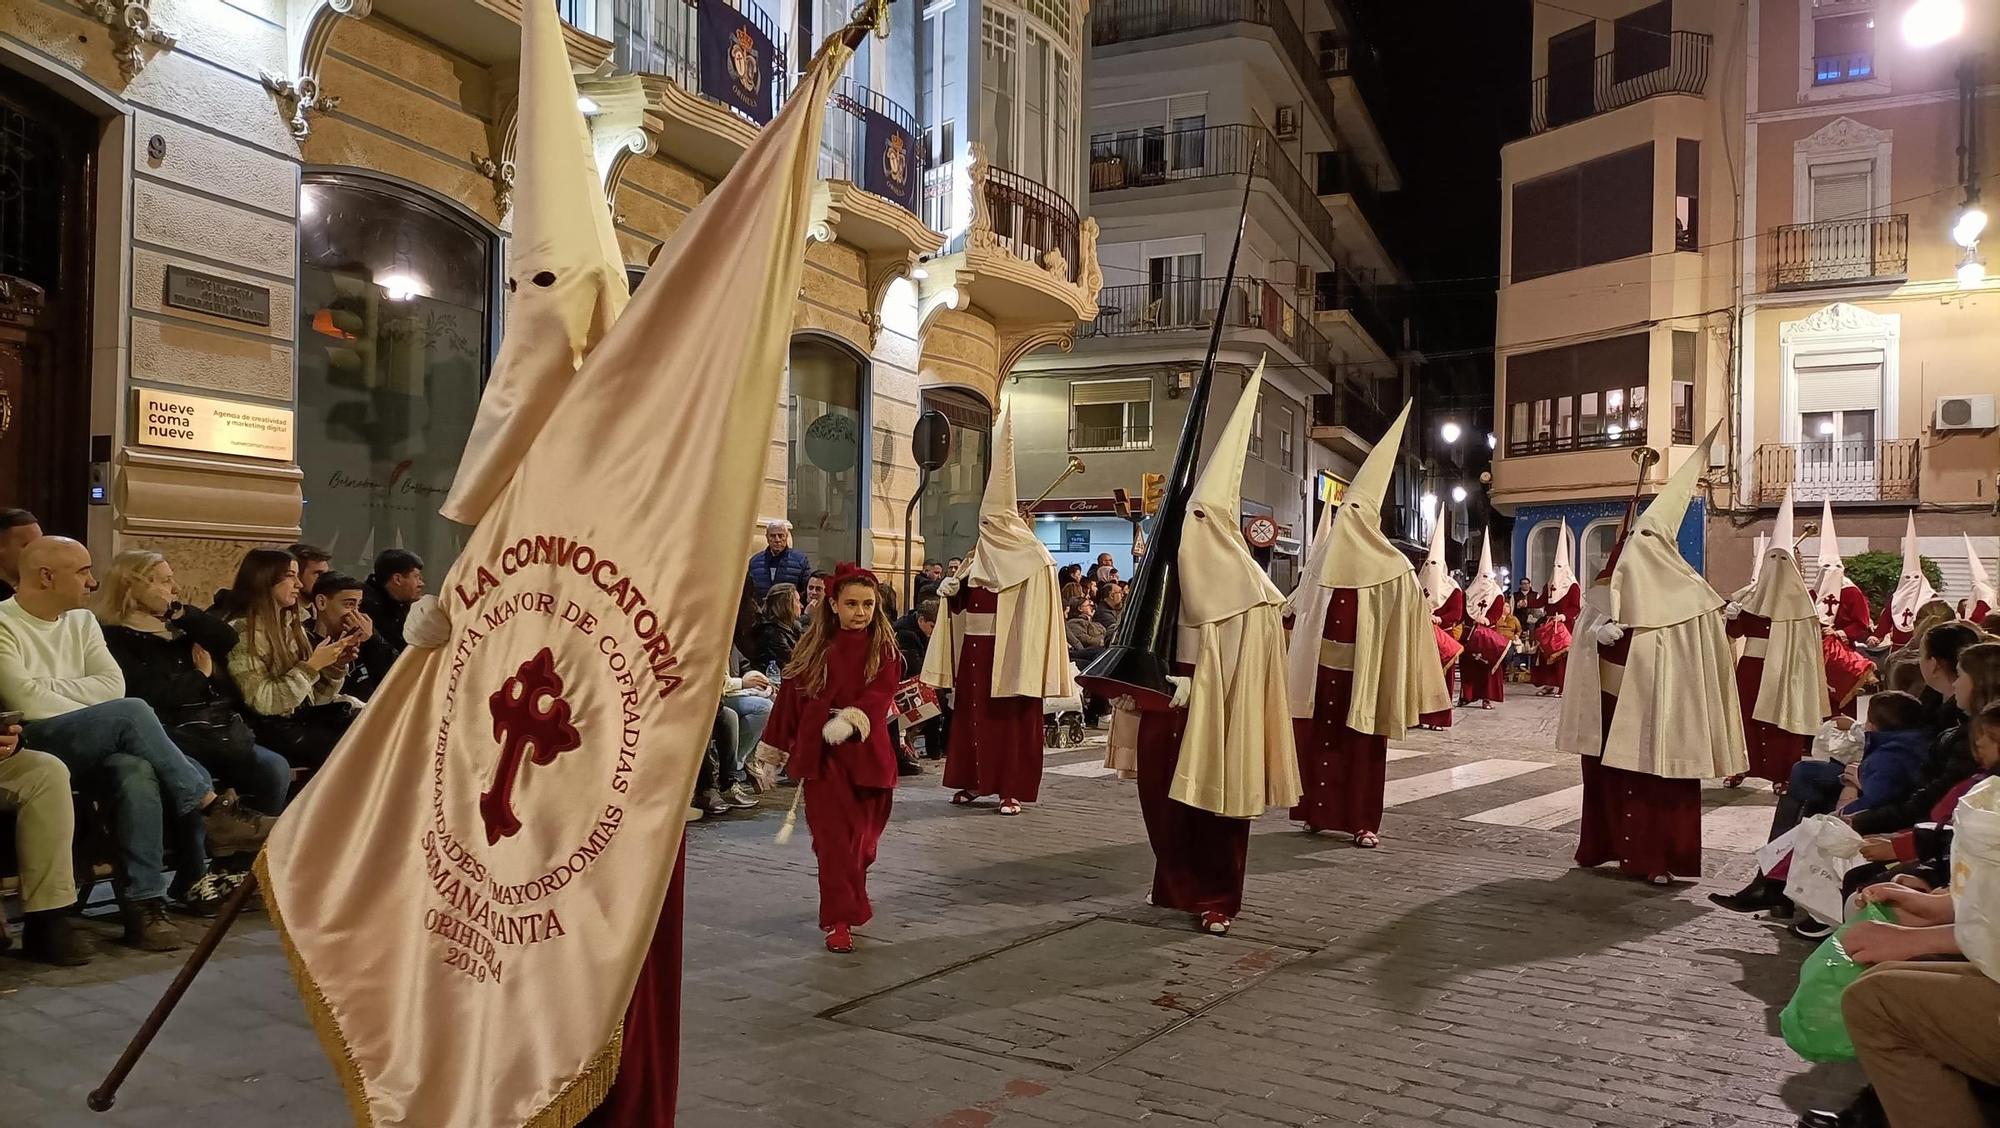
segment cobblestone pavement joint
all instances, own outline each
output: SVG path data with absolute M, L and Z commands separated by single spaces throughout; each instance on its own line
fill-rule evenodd
M 1357 851 L 1338 836 L 1306 837 L 1275 812 L 1254 827 L 1245 913 L 1226 939 L 1195 934 L 1184 917 L 1145 904 L 1151 864 L 1131 785 L 1082 773 L 1047 775 L 1041 801 L 1020 819 L 949 807 L 935 772 L 905 782 L 870 883 L 878 914 L 849 958 L 819 951 L 809 840 L 774 845 L 780 805 L 691 826 L 680 1128 L 996 1128 L 1144 1124 L 1150 1128 L 1449 1125 L 1477 1128 L 1744 1128 L 1792 1125 L 1799 1109 L 1842 1103 L 1860 1083 L 1853 1066 L 1807 1066 L 1782 1045 L 1776 1021 L 1809 947 L 1770 924 L 1711 909 L 1701 895 L 1740 883 L 1753 864 L 1746 853 L 1710 849 L 1705 879 L 1664 889 L 1568 866 L 1574 831 L 1470 822 L 1466 816 L 1576 783 L 1576 766 L 1551 752 L 1556 703 L 1529 697 L 1492 712 L 1460 711 L 1454 728 L 1401 741 L 1391 780 L 1502 758 L 1548 763 L 1547 769 L 1415 800 L 1389 812 L 1381 850 Z M 347 1124 L 344 1102 L 305 1020 L 274 935 L 260 914 L 239 923 L 108 1115 L 89 1114 L 82 1101 L 178 967 L 177 959 L 118 948 L 109 923 L 90 925 L 102 953 L 90 967 L 61 972 L 0 959 L 0 1126 L 139 1128 L 197 1123 L 306 1128 Z M 1708 801 L 1753 824 L 1768 796 L 1711 790 Z M 1091 746 L 1050 756 L 1051 766 L 1091 763 L 1102 754 Z

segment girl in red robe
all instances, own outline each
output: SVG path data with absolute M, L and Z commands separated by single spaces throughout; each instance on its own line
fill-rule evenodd
M 1530 677 L 1543 696 L 1560 695 L 1566 679 L 1568 651 L 1571 641 L 1571 628 L 1581 610 L 1582 589 L 1572 581 L 1565 593 L 1544 603 L 1545 616 L 1534 632 L 1535 658 Z
M 865 879 L 889 816 L 898 770 L 887 721 L 901 676 L 901 661 L 891 622 L 879 605 L 876 576 L 852 564 L 842 564 L 829 582 L 827 594 L 811 611 L 811 622 L 788 663 L 763 741 L 789 756 L 786 772 L 799 783 L 818 864 L 819 920 L 829 952 L 853 952 L 851 929 L 866 924 L 872 916 Z

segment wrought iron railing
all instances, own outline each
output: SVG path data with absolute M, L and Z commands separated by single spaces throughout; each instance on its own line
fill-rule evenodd
M 1776 228 L 1772 237 L 1774 259 L 1771 284 L 1774 290 L 1799 289 L 1868 282 L 1879 279 L 1904 277 L 1908 272 L 1908 215 L 1900 214 L 1787 225 Z
M 1080 223 L 1074 208 L 1050 187 L 1013 171 L 994 167 L 985 171 L 984 198 L 991 229 L 1001 245 L 1020 258 L 1039 266 L 1045 265 L 1048 252 L 1059 251 L 1066 265 L 1066 280 L 1074 284 L 1078 280 Z
M 1315 428 L 1347 428 L 1372 443 L 1387 430 L 1389 419 L 1381 408 L 1349 387 L 1337 386 L 1333 392 L 1312 395 L 1311 400 L 1311 425 Z
M 905 162 L 902 175 L 908 177 L 914 189 L 904 198 L 888 197 L 912 212 L 921 214 L 921 191 L 917 187 L 925 182 L 924 160 L 918 139 L 922 136 L 914 115 L 892 99 L 849 78 L 842 79 L 827 103 L 818 170 L 823 180 L 843 180 L 868 188 L 882 171 L 863 167 L 868 158 L 867 122 L 869 113 L 880 115 L 904 132 L 905 144 L 900 158 Z M 885 152 L 880 159 L 895 160 Z
M 1078 452 L 1152 449 L 1153 441 L 1153 428 L 1148 425 L 1128 425 L 1122 426 L 1074 427 L 1069 432 L 1069 450 Z
M 1643 426 L 1629 428 L 1608 427 L 1595 433 L 1581 434 L 1573 430 L 1567 434 L 1541 433 L 1517 436 L 1510 431 L 1506 442 L 1506 453 L 1509 457 L 1614 448 L 1645 445 L 1648 430 Z
M 1660 95 L 1672 93 L 1702 94 L 1706 86 L 1711 36 L 1691 31 L 1671 31 L 1664 50 L 1651 49 L 1652 57 L 1639 62 L 1657 62 L 1635 72 L 1633 54 L 1629 52 L 1621 69 L 1617 52 L 1609 52 L 1596 56 L 1587 69 L 1580 66 L 1550 72 L 1532 83 L 1530 132 L 1537 133 Z
M 1283 0 L 1100 0 L 1091 7 L 1092 44 L 1102 46 L 1236 23 L 1251 23 L 1270 27 L 1295 76 L 1330 128 L 1334 118 L 1334 102 L 1319 60 Z
M 1780 505 L 1789 487 L 1798 501 L 1903 501 L 1916 500 L 1920 447 L 1917 439 L 1871 441 L 1829 441 L 1761 444 L 1756 453 L 1757 502 L 1762 505 Z
M 746 0 L 622 0 L 613 6 L 612 27 L 595 26 L 594 4 L 578 3 L 574 25 L 613 42 L 613 64 L 620 70 L 669 77 L 689 93 L 708 98 L 701 90 L 701 60 L 697 27 L 701 5 L 714 4 L 725 6 L 750 20 L 775 45 L 771 81 L 773 112 L 784 102 L 790 87 L 787 38 L 764 12 Z M 720 99 L 708 99 L 752 121 L 752 116 Z
M 1318 311 L 1345 310 L 1372 336 L 1385 352 L 1393 353 L 1402 345 L 1400 292 L 1379 285 L 1372 280 L 1372 272 L 1357 273 L 1337 264 L 1333 270 L 1318 273 L 1314 307 Z
M 1386 108 L 1387 89 L 1379 63 L 1372 49 L 1366 45 L 1339 41 L 1335 32 L 1319 32 L 1321 43 L 1319 54 L 1322 75 L 1326 78 L 1344 77 L 1352 79 L 1360 90 L 1364 102 L 1370 104 L 1378 114 Z

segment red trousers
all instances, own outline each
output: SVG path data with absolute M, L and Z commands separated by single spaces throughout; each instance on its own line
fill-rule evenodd
M 875 859 L 879 840 L 891 813 L 893 789 L 854 786 L 842 756 L 826 756 L 819 775 L 801 783 L 807 821 L 817 861 L 820 901 L 819 924 L 823 931 L 839 925 L 860 926 L 871 920 L 872 910 L 866 890 L 866 874 Z
M 1665 778 L 1604 766 L 1599 757 L 1583 756 L 1583 814 L 1580 843 L 1574 860 L 1586 868 L 1616 860 L 1624 872 L 1645 878 L 1661 875 L 1699 876 L 1701 872 L 1701 809 L 1699 780 Z
M 680 1000 L 683 962 L 683 926 L 685 878 L 685 851 L 683 845 L 650 947 L 627 1010 L 618 1076 L 609 1094 L 596 1111 L 582 1123 L 589 1128 L 672 1128 L 675 1122 L 680 1034 Z
M 1250 820 L 1225 817 L 1176 802 L 1169 796 L 1187 716 L 1185 709 L 1143 713 L 1139 730 L 1137 783 L 1142 815 L 1156 862 L 1152 899 L 1155 905 L 1195 913 L 1214 911 L 1233 918 L 1240 912 L 1246 870 Z

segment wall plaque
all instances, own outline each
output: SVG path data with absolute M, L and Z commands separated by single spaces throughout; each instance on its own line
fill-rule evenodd
M 165 271 L 165 291 L 162 302 L 168 307 L 196 311 L 215 316 L 261 326 L 270 326 L 270 291 L 267 287 L 202 273 L 178 266 L 168 265 Z
M 289 409 L 141 388 L 136 389 L 135 442 L 140 445 L 282 461 L 294 460 L 294 412 Z

